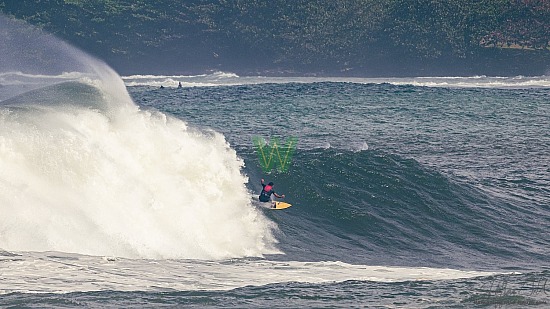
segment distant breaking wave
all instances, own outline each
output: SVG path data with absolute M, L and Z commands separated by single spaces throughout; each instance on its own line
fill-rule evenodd
M 239 76 L 233 73 L 219 72 L 215 73 L 189 76 L 187 75 L 135 75 L 123 77 L 122 78 L 127 86 L 176 87 L 181 83 L 182 87 L 234 86 L 235 85 L 247 85 L 273 83 L 300 83 L 333 82 L 368 84 L 381 84 L 404 85 L 431 87 L 470 88 L 509 88 L 513 89 L 522 88 L 550 88 L 550 76 L 542 76 L 528 77 L 524 76 L 506 77 L 473 76 L 467 77 L 422 77 L 400 78 L 359 78 L 337 77 L 276 77 L 254 76 Z

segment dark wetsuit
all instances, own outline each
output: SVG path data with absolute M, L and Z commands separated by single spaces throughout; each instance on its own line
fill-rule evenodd
M 275 192 L 272 186 L 264 184 L 262 184 L 263 188 L 261 194 L 260 192 L 259 200 L 262 202 L 269 202 L 271 201 L 270 197 L 272 193 L 273 195 Z

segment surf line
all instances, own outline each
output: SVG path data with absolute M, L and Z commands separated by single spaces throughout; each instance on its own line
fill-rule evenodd
M 288 137 L 284 146 L 281 145 L 278 138 L 270 138 L 270 142 L 268 144 L 263 137 L 253 137 L 253 142 L 256 148 L 258 154 L 259 162 L 264 172 L 269 172 L 275 168 L 280 172 L 285 172 L 288 170 L 289 164 L 296 148 L 297 142 L 297 137 Z M 273 158 L 274 154 L 276 154 L 278 161 L 278 165 Z M 281 152 L 283 152 L 283 156 L 281 156 Z M 270 154 L 267 157 L 266 153 Z

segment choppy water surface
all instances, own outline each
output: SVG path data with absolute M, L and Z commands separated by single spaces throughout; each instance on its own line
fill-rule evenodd
M 193 76 L 134 76 L 121 78 L 106 65 L 41 32 L 1 18 L 3 47 L 0 61 L 0 306 L 43 307 L 380 307 L 426 308 L 431 307 L 549 307 L 550 135 L 549 81 L 547 77 L 454 77 L 389 79 L 289 78 L 241 77 L 228 73 Z M 286 172 L 263 172 L 252 137 L 284 140 L 292 135 L 299 143 Z M 261 177 L 271 181 L 293 206 L 285 211 L 270 211 L 256 201 Z M 47 59 L 70 59 L 66 61 L 31 62 L 20 50 L 27 48 Z

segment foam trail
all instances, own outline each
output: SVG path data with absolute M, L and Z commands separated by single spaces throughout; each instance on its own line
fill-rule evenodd
M 9 43 L 2 47 L 0 70 L 4 93 L 0 102 L 0 242 L 0 248 L 12 251 L 57 251 L 96 255 L 110 255 L 127 257 L 212 259 L 260 255 L 274 252 L 273 226 L 252 206 L 245 185 L 247 178 L 240 173 L 243 163 L 221 134 L 191 129 L 184 122 L 155 111 L 142 111 L 132 102 L 119 76 L 105 64 L 68 45 L 25 24 L 0 17 L 0 39 Z M 42 66 L 20 55 L 25 48 L 36 50 L 40 55 L 39 59 L 48 59 Z M 22 31 L 28 33 L 27 37 L 19 37 Z M 51 59 L 63 60 L 59 64 Z
M 63 293 L 97 291 L 182 291 L 199 290 L 204 291 L 227 290 L 248 286 L 258 286 L 291 282 L 298 282 L 320 284 L 356 280 L 376 282 L 400 282 L 444 280 L 452 280 L 497 275 L 493 272 L 467 271 L 448 269 L 417 267 L 394 267 L 355 265 L 339 262 L 303 262 L 295 261 L 281 262 L 265 260 L 236 259 L 223 261 L 165 260 L 160 263 L 154 261 L 138 259 L 120 259 L 70 255 L 59 256 L 46 253 L 25 253 L 18 256 L 17 267 L 10 267 L 3 271 L 3 279 L 0 283 L 0 295 L 16 292 L 30 293 Z M 35 274 L 38 268 L 40 275 L 34 275 L 32 280 L 21 280 L 22 274 Z M 10 256 L 4 257 L 0 255 L 0 260 L 4 263 L 13 263 Z

